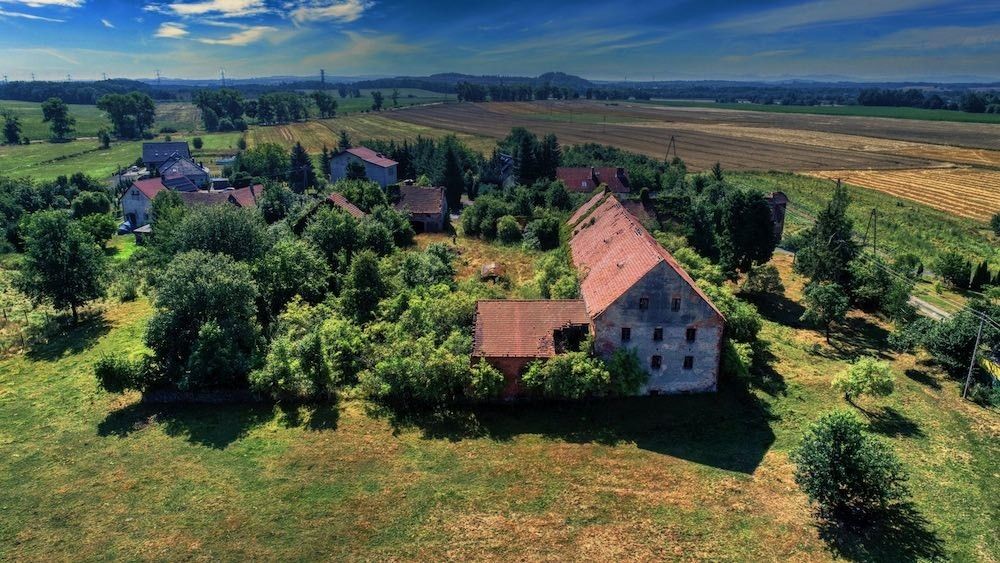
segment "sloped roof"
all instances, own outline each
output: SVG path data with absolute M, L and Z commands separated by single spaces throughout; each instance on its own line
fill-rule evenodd
M 349 214 L 355 218 L 360 219 L 364 218 L 367 214 L 348 200 L 346 197 L 339 193 L 335 192 L 327 196 L 327 201 Z
M 186 141 L 175 141 L 171 142 L 144 142 L 142 152 L 142 161 L 148 163 L 161 163 L 165 161 L 175 154 L 184 157 L 190 158 L 190 150 Z
M 603 201 L 608 194 L 602 191 L 602 192 L 596 194 L 579 208 L 574 213 L 569 220 L 568 223 L 571 227 L 575 227 L 599 202 Z
M 147 178 L 133 182 L 132 187 L 136 188 L 144 195 L 151 200 L 161 191 L 167 189 L 163 184 L 160 178 Z
M 382 154 L 370 149 L 366 147 L 352 147 L 345 151 L 367 162 L 385 168 L 399 164 L 398 163 Z
M 477 357 L 552 357 L 556 355 L 554 336 L 554 330 L 573 325 L 589 325 L 590 321 L 583 300 L 481 300 L 476 303 L 475 330 L 472 356 Z
M 588 219 L 573 227 L 573 233 L 569 243 L 573 261 L 581 277 L 581 293 L 589 314 L 593 317 L 600 315 L 614 302 L 655 267 L 662 262 L 674 270 L 721 318 L 722 314 L 671 254 L 654 239 L 635 217 L 630 214 L 614 196 L 609 196 L 588 215 L 594 219 L 593 223 Z
M 206 175 L 207 171 L 191 158 L 175 153 L 160 165 L 160 170 L 161 174 L 172 173 L 181 174 L 187 176 L 198 175 L 196 176 Z
M 408 186 L 404 185 L 400 187 L 400 199 L 394 206 L 396 209 L 401 211 L 405 210 L 415 214 L 441 215 L 445 209 L 444 187 L 428 187 Z
M 187 192 L 177 191 L 178 197 L 187 205 L 201 206 L 210 205 L 226 204 L 230 203 L 229 197 L 232 192 L 220 191 L 197 191 Z
M 618 193 L 627 193 L 631 190 L 626 170 L 619 167 L 558 167 L 556 174 L 557 179 L 563 181 L 569 191 L 584 193 L 590 193 L 600 185 L 604 184 L 612 191 Z
M 195 191 L 199 188 L 186 175 L 177 173 L 168 173 L 161 176 L 162 183 L 167 187 L 176 191 Z
M 236 206 L 245 208 L 257 206 L 263 186 L 259 184 L 233 190 L 228 192 L 229 198 Z

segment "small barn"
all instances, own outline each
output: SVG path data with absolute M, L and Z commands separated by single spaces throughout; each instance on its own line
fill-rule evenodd
M 448 207 L 444 187 L 425 187 L 402 185 L 399 189 L 399 199 L 394 206 L 398 211 L 408 213 L 415 232 L 440 232 L 444 230 L 448 216 Z

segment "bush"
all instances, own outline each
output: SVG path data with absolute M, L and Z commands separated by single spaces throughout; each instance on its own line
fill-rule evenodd
M 192 144 L 193 148 L 197 150 L 201 150 L 203 147 L 203 139 L 200 137 L 194 137 L 192 140 Z
M 1000 406 L 1000 387 L 989 384 L 975 383 L 971 387 L 968 395 L 970 400 L 980 405 L 997 407 Z
M 901 465 L 888 444 L 866 434 L 857 418 L 849 412 L 837 411 L 823 416 L 810 426 L 801 444 L 791 453 L 790 458 L 796 465 L 795 480 L 823 516 L 840 520 L 866 520 L 895 501 L 903 500 L 908 493 L 905 483 L 906 477 Z
M 148 367 L 144 360 L 130 360 L 124 355 L 103 355 L 95 364 L 94 371 L 100 387 L 109 393 L 122 393 L 129 390 L 136 390 L 141 391 L 145 390 L 150 382 L 147 376 Z
M 497 397 L 501 394 L 505 385 L 505 380 L 504 376 L 501 372 L 485 361 L 480 361 L 473 365 L 470 371 L 470 376 L 467 395 L 470 399 L 481 400 Z
M 521 240 L 521 230 L 516 218 L 510 215 L 507 215 L 500 218 L 497 224 L 497 238 L 501 243 L 508 244 L 515 244 Z
M 611 374 L 600 359 L 592 357 L 586 352 L 571 352 L 558 355 L 545 361 L 536 361 L 530 364 L 522 379 L 526 388 L 537 395 L 547 398 L 572 399 L 579 399 L 587 397 L 602 396 L 609 392 L 611 385 Z
M 960 254 L 953 252 L 948 252 L 940 255 L 935 269 L 940 276 L 950 285 L 957 288 L 964 289 L 968 288 L 971 276 L 971 264 L 964 259 Z
M 636 394 L 648 382 L 649 374 L 642 366 L 635 349 L 627 348 L 618 348 L 613 353 L 606 365 L 611 377 L 609 392 L 613 395 L 624 396 Z
M 894 388 L 894 375 L 888 362 L 880 361 L 873 357 L 863 357 L 852 363 L 847 370 L 834 376 L 831 386 L 836 390 L 844 393 L 845 399 L 849 400 L 862 395 L 877 397 L 882 397 L 890 395 Z
M 996 236 L 1000 237 L 1000 212 L 997 212 L 991 217 L 990 224 L 993 231 Z
M 543 250 L 549 250 L 558 247 L 560 242 L 560 231 L 561 221 L 554 215 L 547 214 L 528 223 L 524 231 L 524 244 L 528 249 Z

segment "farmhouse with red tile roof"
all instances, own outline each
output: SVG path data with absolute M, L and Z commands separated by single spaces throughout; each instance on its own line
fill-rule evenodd
M 123 217 L 135 228 L 148 224 L 151 219 L 151 208 L 153 200 L 159 192 L 171 189 L 165 185 L 162 177 L 137 180 L 125 192 L 119 200 L 123 213 Z M 185 191 L 175 191 L 183 202 L 189 206 L 224 204 L 226 203 L 245 208 L 256 206 L 263 189 L 262 185 L 258 185 L 237 189 Z
M 569 192 L 582 193 L 591 193 L 600 186 L 604 185 L 611 191 L 617 193 L 630 193 L 630 185 L 627 173 L 624 168 L 617 167 L 558 167 L 555 178 L 563 182 Z
M 347 177 L 347 167 L 350 162 L 359 162 L 364 164 L 367 178 L 380 184 L 384 188 L 397 182 L 397 162 L 383 155 L 365 147 L 354 147 L 338 153 L 331 158 L 330 169 L 331 180 L 336 181 Z
M 569 243 L 572 259 L 581 279 L 581 301 L 494 301 L 477 310 L 473 361 L 487 361 L 503 372 L 508 381 L 508 392 L 517 393 L 516 383 L 530 361 L 550 357 L 559 352 L 558 347 L 548 347 L 548 341 L 558 342 L 561 328 L 578 326 L 582 318 L 578 311 L 579 303 L 584 307 L 589 332 L 594 336 L 595 354 L 608 359 L 618 348 L 633 348 L 650 377 L 640 393 L 675 393 L 715 391 L 717 383 L 724 323 L 723 315 L 668 251 L 662 247 L 613 195 L 603 191 L 583 205 L 568 222 L 573 232 Z

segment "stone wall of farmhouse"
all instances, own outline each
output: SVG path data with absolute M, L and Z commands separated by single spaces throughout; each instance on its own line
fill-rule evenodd
M 672 268 L 662 263 L 652 270 L 600 315 L 593 319 L 596 352 L 607 359 L 619 347 L 635 348 L 641 364 L 651 376 L 642 393 L 677 393 L 714 391 L 717 385 L 723 330 L 723 324 L 710 307 Z M 622 328 L 627 328 L 630 333 L 629 341 L 622 341 Z M 655 340 L 656 328 L 662 329 L 662 340 Z M 653 356 L 660 356 L 660 367 L 654 367 Z M 679 299 L 679 310 L 673 311 L 673 299 Z M 688 340 L 688 329 L 694 329 L 694 340 Z M 685 367 L 685 357 L 691 357 L 690 367 Z M 648 305 L 642 306 L 641 299 L 648 299 Z

